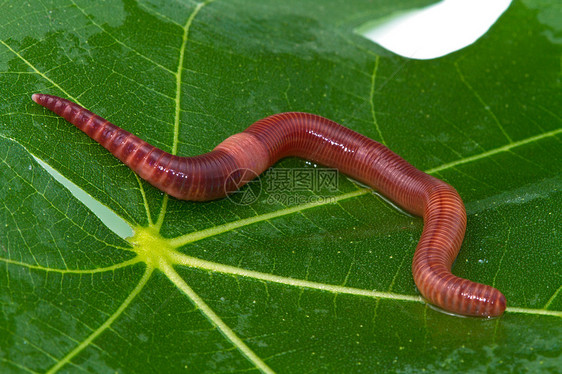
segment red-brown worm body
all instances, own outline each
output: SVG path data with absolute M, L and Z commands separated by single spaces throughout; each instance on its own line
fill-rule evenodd
M 69 121 L 103 146 L 153 186 L 179 199 L 203 201 L 224 197 L 228 191 L 233 191 L 284 157 L 293 156 L 304 158 L 334 168 L 376 189 L 409 212 L 424 217 L 424 228 L 413 259 L 413 278 L 421 294 L 430 302 L 448 311 L 462 315 L 486 317 L 501 316 L 506 306 L 505 296 L 495 288 L 455 276 L 450 272 L 463 240 L 466 224 L 466 215 L 463 202 L 453 187 L 417 169 L 383 145 L 323 117 L 305 113 L 287 113 L 277 114 L 258 121 L 242 132 L 229 137 L 209 153 L 194 157 L 180 157 L 160 150 L 128 132 L 74 103 L 58 97 L 34 93 L 33 100 Z M 247 169 L 254 173 L 244 173 Z

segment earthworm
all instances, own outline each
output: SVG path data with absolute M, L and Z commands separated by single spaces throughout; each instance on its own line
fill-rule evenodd
M 382 144 L 327 119 L 313 114 L 294 112 L 276 114 L 255 122 L 244 131 L 229 137 L 208 153 L 193 157 L 179 157 L 157 148 L 71 101 L 51 95 L 33 94 L 32 100 L 61 116 L 91 137 L 153 186 L 178 199 L 201 201 L 225 197 L 228 191 L 234 191 L 284 157 L 295 156 L 338 169 L 343 173 L 372 187 L 414 215 L 422 216 L 424 220 L 423 231 L 414 255 L 412 267 L 414 281 L 423 297 L 431 303 L 447 311 L 460 315 L 486 317 L 500 316 L 505 311 L 506 303 L 504 295 L 495 288 L 455 276 L 451 272 L 452 265 L 460 249 L 466 226 L 466 212 L 460 196 L 452 186 L 417 169 Z

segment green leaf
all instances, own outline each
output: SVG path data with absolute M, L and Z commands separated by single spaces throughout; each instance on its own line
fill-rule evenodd
M 429 3 L 425 1 L 243 1 L 171 2 L 163 0 L 47 1 L 35 2 L 3 1 L 0 17 L 0 345 L 0 372 L 234 372 L 247 371 L 310 372 L 559 371 L 562 366 L 562 242 L 561 237 L 562 175 L 560 62 L 562 37 L 560 7 L 553 1 L 516 1 L 480 41 L 462 50 L 437 60 L 417 61 L 398 57 L 353 32 L 358 25 Z M 454 185 L 462 196 L 468 212 L 467 236 L 453 270 L 457 275 L 497 287 L 507 296 L 508 308 L 502 319 L 486 320 L 450 316 L 430 308 L 418 297 L 409 265 L 424 222 L 393 207 L 371 191 L 338 174 L 336 192 L 305 185 L 303 191 L 267 189 L 279 180 L 276 171 L 318 175 L 328 171 L 299 159 L 284 159 L 245 191 L 262 192 L 253 203 L 224 199 L 206 203 L 183 202 L 163 196 L 76 128 L 31 101 L 35 91 L 69 98 L 163 149 L 183 155 L 200 155 L 262 117 L 284 111 L 305 111 L 323 115 L 389 146 L 417 167 Z M 131 227 L 135 235 L 123 238 L 41 165 L 51 167 Z

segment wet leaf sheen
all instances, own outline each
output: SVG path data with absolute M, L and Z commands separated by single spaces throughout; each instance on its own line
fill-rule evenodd
M 463 50 L 436 60 L 418 61 L 398 57 L 353 32 L 359 25 L 429 3 L 425 1 L 217 1 L 45 1 L 8 1 L 1 4 L 0 31 L 0 371 L 14 373 L 42 372 L 140 373 L 203 372 L 425 372 L 491 371 L 495 372 L 558 371 L 562 365 L 562 277 L 561 273 L 562 135 L 560 75 L 561 15 L 554 1 L 516 1 L 480 40 Z M 161 148 L 185 156 L 209 151 L 219 142 L 265 116 L 284 111 L 305 111 L 323 115 L 385 144 L 419 168 L 456 186 L 467 206 L 468 224 L 466 239 L 454 266 L 454 274 L 497 287 L 507 296 L 508 310 L 502 319 L 484 321 L 447 315 L 428 307 L 419 296 L 411 277 L 411 259 L 424 222 L 395 208 L 367 189 L 339 174 L 328 190 L 298 177 L 322 174 L 325 170 L 299 159 L 285 159 L 261 177 L 253 200 L 224 199 L 206 203 L 181 202 L 162 195 L 74 127 L 30 101 L 33 92 L 50 93 L 71 99 Z M 133 236 L 121 238 L 108 217 L 99 217 L 41 165 L 48 165 L 131 228 Z M 290 169 L 292 187 L 277 180 Z

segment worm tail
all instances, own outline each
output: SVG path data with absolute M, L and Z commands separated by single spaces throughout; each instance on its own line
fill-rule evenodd
M 429 301 L 445 310 L 467 316 L 490 317 L 500 316 L 506 308 L 506 300 L 503 294 L 495 288 L 455 276 L 451 272 L 452 265 L 460 249 L 464 236 L 466 225 L 466 215 L 464 205 L 460 197 L 454 188 L 442 181 L 431 188 L 427 194 L 424 216 L 424 228 L 413 259 L 412 268 L 414 280 L 421 294 Z
M 142 168 L 138 168 L 143 162 L 147 155 L 152 154 L 158 158 L 166 153 L 161 151 L 132 134 L 114 125 L 108 121 L 75 103 L 65 99 L 54 96 L 42 94 L 33 94 L 32 98 L 37 104 L 41 105 L 70 122 L 112 153 L 115 156 L 136 172 L 143 172 Z
M 168 173 L 170 165 L 176 170 L 180 167 L 186 167 L 185 163 L 180 166 L 179 157 L 163 151 L 153 146 L 134 135 L 118 127 L 110 122 L 75 103 L 59 97 L 43 94 L 32 94 L 32 100 L 52 111 L 77 127 L 105 148 L 126 165 L 154 186 L 173 195 L 179 184 L 183 184 L 183 180 L 177 177 L 177 173 Z

